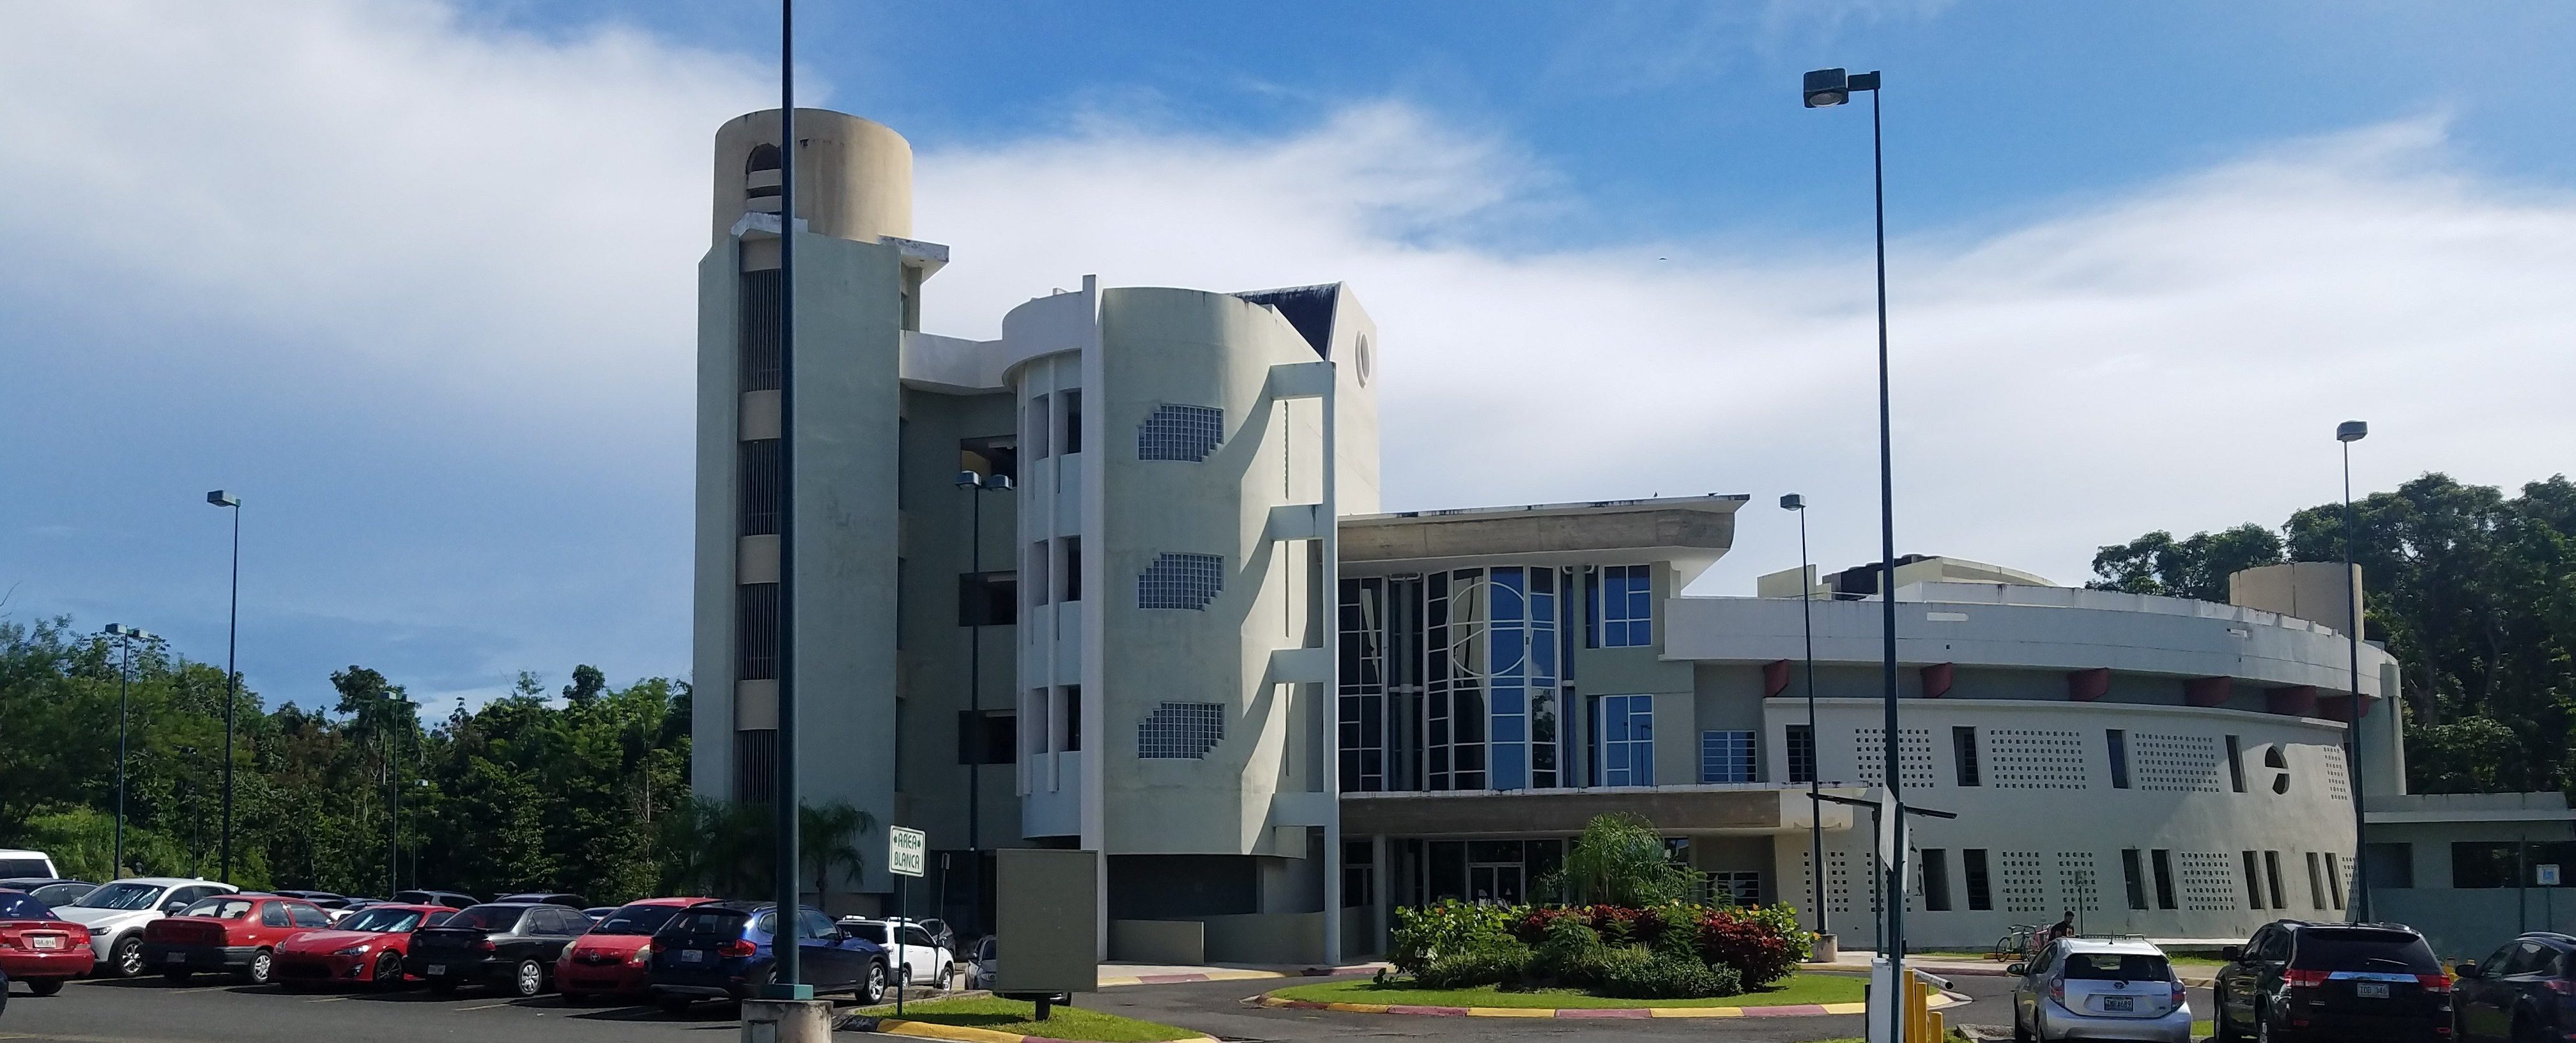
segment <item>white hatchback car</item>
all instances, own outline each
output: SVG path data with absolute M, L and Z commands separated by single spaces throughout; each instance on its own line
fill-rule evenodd
M 2164 953 L 2151 943 L 2136 939 L 2062 938 L 2047 945 L 2030 962 L 2011 965 L 2006 972 L 2021 977 L 2013 992 L 2015 1039 L 2023 1042 L 2081 1039 L 2124 1040 L 2145 1043 L 2190 1043 L 2192 1020 L 2185 989 Z
M 843 917 L 836 925 L 856 937 L 883 946 L 890 964 L 900 951 L 905 971 L 904 979 L 909 985 L 941 985 L 953 960 L 952 950 L 938 944 L 920 922 L 898 919 L 893 921 L 856 917 Z M 898 949 L 898 935 L 903 943 Z
M 142 972 L 142 932 L 146 923 L 177 913 L 205 896 L 236 892 L 236 887 L 200 878 L 125 878 L 99 886 L 69 905 L 56 907 L 56 914 L 63 920 L 79 923 L 88 928 L 99 975 L 132 978 Z

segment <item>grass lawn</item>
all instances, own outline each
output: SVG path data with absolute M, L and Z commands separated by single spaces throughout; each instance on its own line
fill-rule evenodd
M 1053 1006 L 1048 1021 L 1032 1021 L 1034 1010 L 1031 1002 L 985 997 L 906 1002 L 903 1019 L 1053 1039 L 1107 1043 L 1151 1043 L 1204 1037 L 1204 1032 L 1133 1019 L 1079 1007 Z M 894 1017 L 892 1004 L 868 1008 L 859 1013 L 881 1017 Z
M 1600 997 L 1570 989 L 1506 991 L 1491 987 L 1448 990 L 1415 988 L 1408 979 L 1396 979 L 1383 987 L 1367 979 L 1292 986 L 1274 991 L 1276 996 L 1304 1001 L 1463 1007 L 1544 1008 L 1709 1007 L 1762 1006 L 1857 1002 L 1864 998 L 1865 978 L 1858 976 L 1809 974 L 1793 976 L 1769 988 L 1729 997 L 1674 1000 L 1640 1000 Z

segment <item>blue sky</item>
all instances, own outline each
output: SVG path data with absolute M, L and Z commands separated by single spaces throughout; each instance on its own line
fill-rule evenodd
M 1081 277 L 1235 288 L 1348 278 L 1386 331 L 1387 504 L 1391 509 L 1695 492 L 1806 493 L 1828 568 L 1872 554 L 1866 110 L 1802 111 L 1797 75 L 1822 64 L 1886 70 L 1903 548 L 1999 560 L 2075 583 L 2094 545 L 2148 530 L 2269 521 L 2333 495 L 2332 423 L 2372 418 L 2356 479 L 2379 488 L 2432 468 L 2508 486 L 2566 469 L 2576 425 L 2544 392 L 2576 383 L 2564 346 L 2576 320 L 2576 118 L 2544 97 L 2576 10 L 2548 4 L 1207 4 L 806 3 L 802 100 L 871 116 L 907 134 L 920 154 L 920 235 L 956 248 L 928 298 L 934 331 L 987 336 L 1003 307 Z M 559 681 L 579 661 L 623 679 L 687 671 L 689 269 L 705 246 L 705 148 L 716 122 L 775 97 L 769 4 L 246 0 L 224 8 L 105 0 L 0 13 L 0 184 L 0 320 L 0 613 L 140 625 L 221 656 L 224 518 L 200 498 L 219 485 L 246 498 L 242 668 L 273 701 L 326 702 L 329 670 L 363 662 L 433 698 L 484 698 L 525 668 Z M 1778 511 L 1748 508 L 1736 551 L 1695 592 L 1742 593 L 1795 547 Z

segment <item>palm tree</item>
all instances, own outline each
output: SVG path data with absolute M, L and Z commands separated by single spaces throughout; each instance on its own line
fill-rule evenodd
M 813 874 L 818 906 L 827 906 L 828 880 L 833 868 L 843 869 L 851 879 L 862 879 L 865 869 L 865 856 L 858 843 L 860 837 L 874 828 L 873 817 L 844 801 L 833 801 L 820 806 L 801 804 L 799 808 L 799 853 L 803 866 Z

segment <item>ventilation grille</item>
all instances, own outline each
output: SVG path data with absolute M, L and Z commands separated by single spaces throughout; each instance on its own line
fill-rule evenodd
M 2153 791 L 2214 793 L 2224 792 L 2222 765 L 2218 742 L 2212 738 L 2171 734 L 2135 733 L 2130 738 L 2137 789 Z
M 1215 555 L 1188 553 L 1162 553 L 1138 578 L 1138 609 L 1204 610 L 1223 590 L 1223 557 Z
M 1928 729 L 1901 729 L 1899 752 L 1902 786 L 1906 788 L 1931 788 L 1934 784 L 1932 747 Z M 1882 739 L 1883 729 L 1854 729 L 1855 771 L 1863 785 L 1882 785 L 1884 780 L 1885 750 Z
M 1224 738 L 1224 708 L 1220 703 L 1166 702 L 1160 704 L 1139 724 L 1137 755 L 1140 759 L 1201 759 Z
M 2239 908 L 2235 868 L 2229 855 L 2215 852 L 2177 852 L 2181 905 L 2188 911 L 2232 911 Z
M 2003 905 L 2006 911 L 2016 913 L 2037 913 L 2046 911 L 2048 898 L 2042 866 L 2043 862 L 2041 851 L 1999 851 Z
M 1223 428 L 1223 409 L 1192 405 L 1162 404 L 1138 428 L 1137 455 L 1139 460 L 1201 462 L 1216 449 L 1221 441 Z
M 1849 864 L 1846 853 L 1837 850 L 1827 852 L 1827 896 L 1830 913 L 1848 913 L 1852 911 L 1852 900 Z
M 2325 746 L 2320 749 L 2325 770 L 2329 797 L 2333 800 L 2350 801 L 2350 784 L 2342 749 L 2338 746 Z
M 2085 789 L 2088 779 L 2081 732 L 2063 730 L 1993 729 L 1987 735 L 1986 785 L 1997 788 L 2034 789 Z

